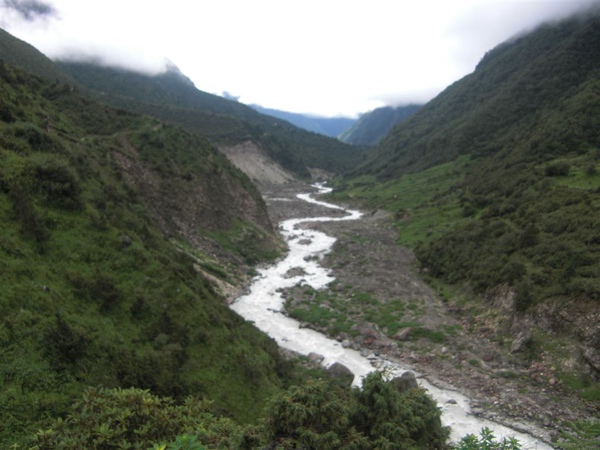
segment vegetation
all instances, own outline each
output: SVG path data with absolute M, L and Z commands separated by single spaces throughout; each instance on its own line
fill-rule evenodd
M 229 145 L 252 141 L 258 144 L 279 164 L 301 178 L 309 178 L 309 169 L 314 167 L 337 173 L 355 167 L 361 160 L 363 149 L 344 144 L 336 139 L 300 129 L 281 119 L 261 114 L 249 106 L 198 90 L 193 83 L 172 66 L 163 74 L 151 76 L 85 63 L 65 63 L 60 66 L 99 99 L 114 106 L 152 116 L 164 121 L 178 125 L 193 133 L 199 133 L 217 145 Z
M 503 44 L 487 53 L 472 74 L 459 80 L 401 124 L 395 127 L 361 167 L 339 181 L 334 196 L 340 199 L 359 201 L 371 208 L 383 208 L 391 211 L 400 234 L 399 242 L 415 249 L 421 273 L 458 290 L 479 296 L 476 309 L 492 306 L 481 299 L 493 298 L 497 291 L 511 292 L 513 311 L 499 319 L 498 333 L 511 334 L 507 324 L 535 314 L 543 335 L 523 358 L 531 360 L 548 351 L 559 368 L 566 357 L 579 361 L 560 377 L 565 386 L 587 399 L 594 399 L 600 366 L 596 362 L 598 347 L 592 332 L 582 332 L 598 309 L 600 292 L 600 236 L 597 224 L 600 217 L 600 78 L 600 55 L 594 49 L 599 46 L 600 13 L 596 12 L 547 25 Z M 581 345 L 566 356 L 552 348 L 556 337 L 568 335 Z M 571 328 L 561 321 L 567 316 L 574 322 Z M 498 337 L 509 343 L 513 336 Z
M 596 221 L 600 214 L 600 201 L 596 168 L 600 161 L 599 82 L 597 75 L 600 60 L 593 48 L 597 43 L 600 19 L 595 15 L 587 19 L 574 19 L 542 27 L 531 34 L 501 45 L 485 56 L 474 73 L 454 84 L 392 132 L 381 145 L 376 154 L 360 171 L 363 175 L 344 185 L 346 197 L 364 198 L 372 205 L 384 206 L 395 212 L 405 241 L 415 247 L 422 264 L 434 276 L 452 283 L 467 281 L 476 292 L 483 292 L 502 284 L 514 286 L 518 292 L 518 309 L 523 310 L 545 298 L 556 296 L 600 298 L 600 251 Z M 411 229 L 421 229 L 426 235 L 416 235 Z M 420 196 L 417 186 L 425 186 Z
M 464 437 L 456 448 L 456 450 L 519 450 L 522 448 L 519 442 L 514 438 L 504 438 L 500 441 L 497 441 L 493 433 L 489 428 L 486 427 L 481 430 L 479 438 L 473 434 Z
M 209 236 L 213 230 L 236 228 L 240 220 L 244 220 L 248 246 L 239 240 L 239 233 L 231 235 L 248 261 L 257 261 L 277 249 L 261 198 L 250 181 L 204 140 L 147 118 L 100 106 L 81 95 L 69 85 L 41 80 L 0 62 L 2 120 L 0 124 L 0 318 L 0 447 L 25 442 L 46 417 L 61 417 L 88 386 L 111 388 L 137 387 L 179 402 L 189 395 L 211 399 L 213 410 L 242 422 L 256 419 L 265 400 L 288 382 L 290 365 L 280 357 L 276 344 L 228 309 L 213 287 L 194 267 L 200 257 L 217 265 L 225 276 L 237 278 L 245 265 L 221 263 L 238 257 Z M 170 240 L 196 240 L 194 259 Z M 197 229 L 180 228 L 179 222 L 195 222 Z M 212 260 L 202 256 L 210 251 Z
M 337 449 L 449 449 L 447 442 L 449 430 L 441 425 L 439 410 L 429 396 L 420 388 L 400 392 L 392 383 L 385 382 L 378 372 L 365 377 L 362 390 L 341 387 L 326 381 L 310 381 L 304 385 L 291 387 L 271 399 L 259 424 L 242 426 L 226 418 L 214 416 L 210 411 L 211 405 L 192 396 L 179 405 L 167 397 L 158 397 L 140 389 L 87 389 L 80 400 L 72 404 L 65 418 L 51 419 L 35 434 L 34 443 L 37 450 L 61 448 L 68 449 L 149 448 L 202 449 L 302 448 L 318 450 Z
M 328 335 L 334 337 L 341 335 L 350 338 L 358 336 L 359 332 L 354 325 L 365 321 L 374 324 L 390 338 L 394 336 L 400 330 L 407 328 L 411 329 L 406 339 L 410 341 L 425 338 L 437 343 L 445 342 L 446 331 L 452 334 L 453 330 L 444 329 L 440 330 L 432 330 L 423 326 L 419 319 L 424 313 L 416 302 L 398 299 L 382 302 L 369 294 L 358 291 L 350 286 L 339 286 L 334 284 L 325 290 L 315 290 L 307 286 L 293 290 L 286 300 L 285 309 L 290 316 L 301 322 L 308 322 Z

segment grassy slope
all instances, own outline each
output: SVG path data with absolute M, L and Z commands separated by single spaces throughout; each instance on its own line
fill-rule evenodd
M 177 398 L 194 393 L 214 400 L 214 409 L 242 420 L 251 420 L 259 414 L 264 400 L 281 386 L 286 365 L 279 357 L 276 344 L 231 312 L 206 280 L 194 268 L 194 260 L 164 239 L 168 224 L 159 226 L 153 199 L 135 182 L 116 156 L 126 155 L 130 163 L 158 185 L 158 192 L 168 193 L 186 186 L 219 186 L 223 179 L 243 193 L 247 179 L 204 141 L 146 118 L 99 106 L 62 84 L 43 81 L 2 63 L 0 67 L 0 250 L 0 406 L 2 446 L 24 441 L 45 417 L 61 415 L 86 386 L 137 386 Z M 209 263 L 218 264 L 207 252 L 217 244 L 196 251 Z

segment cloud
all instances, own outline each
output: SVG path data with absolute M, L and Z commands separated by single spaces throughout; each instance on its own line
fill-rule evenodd
M 56 16 L 57 12 L 52 4 L 37 0 L 3 0 L 0 5 L 6 9 L 14 11 L 22 19 L 31 22 L 41 18 L 54 17 Z
M 324 115 L 353 115 L 387 104 L 394 105 L 428 101 L 452 83 L 472 72 L 485 53 L 516 34 L 532 30 L 542 22 L 566 16 L 591 5 L 600 5 L 600 0 L 428 0 L 424 2 L 407 2 L 395 0 L 377 0 L 367 3 L 360 0 L 253 0 L 221 0 L 213 2 L 121 0 L 0 0 L 0 27 L 31 44 L 54 60 L 93 60 L 104 65 L 117 66 L 152 74 L 165 70 L 165 57 L 174 61 L 199 89 L 214 93 L 228 92 L 244 103 L 254 103 L 278 109 Z

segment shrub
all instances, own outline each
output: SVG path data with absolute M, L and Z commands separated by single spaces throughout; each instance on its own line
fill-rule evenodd
M 497 441 L 493 433 L 489 428 L 485 427 L 480 432 L 480 438 L 472 434 L 463 437 L 455 450 L 520 450 L 521 446 L 518 440 L 513 437 L 509 438 L 504 438 L 500 441 Z
M 184 449 L 193 450 L 201 448 L 197 439 L 216 448 L 238 448 L 242 435 L 241 429 L 228 419 L 215 417 L 208 412 L 208 404 L 196 398 L 189 398 L 182 404 L 177 404 L 169 397 L 159 397 L 140 389 L 115 389 L 91 388 L 85 391 L 81 400 L 73 404 L 66 417 L 52 420 L 35 435 L 34 442 L 39 450 L 52 450 L 58 448 L 66 450 L 78 450 L 83 448 L 93 450 L 118 448 L 129 449 L 137 448 Z M 164 441 L 171 441 L 168 447 Z
M 557 162 L 551 164 L 546 167 L 544 172 L 546 176 L 565 176 L 569 174 L 570 166 L 568 163 L 561 162 Z

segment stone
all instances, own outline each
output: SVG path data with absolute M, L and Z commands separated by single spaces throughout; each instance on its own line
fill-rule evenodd
M 513 341 L 510 349 L 511 353 L 518 353 L 523 351 L 532 343 L 533 339 L 531 333 L 527 332 L 520 332 L 517 336 Z
M 350 386 L 354 379 L 354 374 L 347 367 L 340 363 L 335 362 L 326 370 L 329 376 L 340 383 L 340 384 Z
M 308 355 L 308 359 L 312 361 L 320 364 L 324 359 L 324 356 L 318 353 L 314 352 L 310 352 Z
M 408 327 L 409 328 L 404 328 L 400 330 L 396 333 L 394 334 L 393 339 L 400 341 L 407 341 L 412 331 L 412 328 Z
M 352 343 L 348 340 L 346 339 L 342 341 L 341 344 L 343 348 L 347 348 L 351 347 Z
M 401 392 L 405 392 L 419 387 L 415 374 L 412 372 L 408 371 L 403 373 L 400 377 L 396 377 L 391 380 L 391 384 L 397 391 Z

